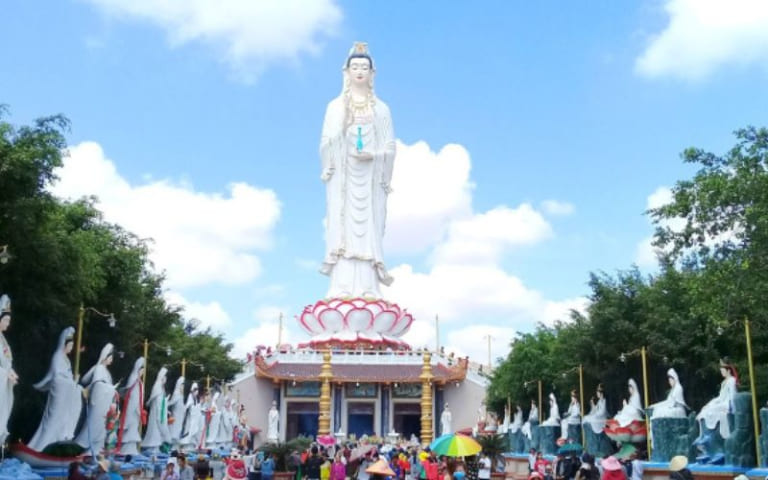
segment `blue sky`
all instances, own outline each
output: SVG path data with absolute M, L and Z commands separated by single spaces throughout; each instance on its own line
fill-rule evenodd
M 72 120 L 71 154 L 54 191 L 64 197 L 98 194 L 107 218 L 155 240 L 154 263 L 169 274 L 168 299 L 186 306 L 189 315 L 224 332 L 241 353 L 259 343 L 274 343 L 278 312 L 286 315 L 287 338 L 294 342 L 307 339 L 293 324 L 293 315 L 325 294 L 327 279 L 314 271 L 323 254 L 324 194 L 317 151 L 325 104 L 340 92 L 342 64 L 353 40 L 368 41 L 376 64 L 376 92 L 391 108 L 399 144 L 385 257 L 397 280 L 386 296 L 419 316 L 407 338 L 415 345 L 433 344 L 432 316 L 441 315 L 441 338 L 450 348 L 485 359 L 484 334 L 493 334 L 494 356 L 504 354 L 512 332 L 562 317 L 569 307 L 583 308 L 589 271 L 625 269 L 634 263 L 651 272 L 654 264 L 646 243 L 652 229 L 642 211 L 668 197 L 666 188 L 693 172 L 678 159 L 683 148 L 695 145 L 721 153 L 733 143 L 732 130 L 747 125 L 764 125 L 768 102 L 768 7 L 756 0 L 721 2 L 686 0 L 615 2 L 493 2 L 209 1 L 91 0 L 42 2 L 4 1 L 0 46 L 0 103 L 10 104 L 12 123 L 25 123 L 41 115 L 63 112 Z

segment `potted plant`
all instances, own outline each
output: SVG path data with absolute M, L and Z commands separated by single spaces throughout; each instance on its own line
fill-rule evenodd
M 275 467 L 274 480 L 289 480 L 294 477 L 295 471 L 289 471 L 289 461 L 291 454 L 295 451 L 299 453 L 303 452 L 311 443 L 311 438 L 300 436 L 289 441 L 285 442 L 267 443 L 261 446 L 260 450 L 264 452 L 265 456 L 274 456 L 276 462 Z
M 482 451 L 491 459 L 491 474 L 492 478 L 504 478 L 506 473 L 497 471 L 497 466 L 500 459 L 502 463 L 505 461 L 502 455 L 504 452 L 508 451 L 508 441 L 505 435 L 499 434 L 485 434 L 477 437 L 478 442 L 482 447 Z

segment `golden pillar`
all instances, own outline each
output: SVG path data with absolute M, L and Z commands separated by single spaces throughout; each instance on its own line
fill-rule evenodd
M 432 381 L 433 377 L 431 363 L 431 355 L 428 351 L 424 353 L 422 372 L 419 377 L 422 383 L 421 410 L 421 441 L 422 445 L 429 445 L 433 439 L 433 416 Z
M 319 377 L 321 381 L 320 400 L 319 405 L 320 407 L 318 425 L 318 435 L 329 435 L 331 432 L 330 422 L 331 418 L 331 394 L 330 383 L 333 377 L 331 363 L 331 352 L 328 350 L 323 353 L 323 361 Z

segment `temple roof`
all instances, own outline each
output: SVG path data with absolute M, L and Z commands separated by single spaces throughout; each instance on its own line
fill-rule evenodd
M 336 363 L 332 362 L 333 382 L 341 382 L 414 383 L 419 382 L 422 371 L 422 365 L 411 362 L 396 363 L 392 362 L 372 363 Z M 255 363 L 257 376 L 269 378 L 274 380 L 299 381 L 318 380 L 321 370 L 322 362 L 284 362 L 277 360 L 270 362 L 264 356 L 256 356 Z M 440 363 L 432 365 L 433 382 L 441 384 L 464 380 L 467 372 L 467 360 L 459 359 L 455 364 L 447 365 Z

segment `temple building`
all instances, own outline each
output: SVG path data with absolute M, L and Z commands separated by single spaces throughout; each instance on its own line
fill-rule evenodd
M 440 434 L 440 417 L 446 405 L 450 406 L 452 430 L 472 429 L 477 424 L 479 411 L 484 411 L 483 404 L 488 381 L 479 366 L 471 364 L 468 358 L 458 358 L 451 354 L 413 349 L 400 338 L 408 331 L 413 320 L 410 314 L 393 304 L 380 300 L 374 301 L 356 300 L 321 301 L 306 308 L 298 318 L 299 323 L 310 336 L 310 341 L 295 346 L 283 345 L 276 349 L 258 348 L 249 358 L 248 370 L 230 385 L 244 404 L 250 426 L 260 429 L 256 443 L 267 441 L 269 411 L 274 400 L 279 414 L 279 440 L 289 440 L 299 435 L 334 435 L 339 438 L 370 436 L 410 439 L 416 437 L 424 444 Z

